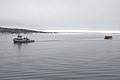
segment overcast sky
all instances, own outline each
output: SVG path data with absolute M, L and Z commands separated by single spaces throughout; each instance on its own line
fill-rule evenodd
M 32 29 L 53 30 L 57 29 L 55 30 L 119 30 L 120 32 L 120 0 L 0 0 L 0 26 L 17 27 L 21 28 L 22 27 Z

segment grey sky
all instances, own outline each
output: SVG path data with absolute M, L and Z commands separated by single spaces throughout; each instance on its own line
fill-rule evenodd
M 67 30 L 65 29 L 71 30 L 69 29 L 80 30 L 102 30 L 120 30 L 120 0 L 0 0 L 0 26 L 17 27 L 22 27 L 36 29 L 46 29 L 48 30 L 63 29 Z

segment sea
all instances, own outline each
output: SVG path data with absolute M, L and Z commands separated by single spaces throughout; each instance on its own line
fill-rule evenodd
M 22 34 L 22 36 L 26 36 L 31 39 L 35 40 L 37 42 L 31 43 L 27 43 L 17 44 L 13 43 L 13 38 L 14 38 L 18 35 L 16 34 L 0 34 L 0 80 L 120 80 L 120 34 L 116 34 L 116 33 L 112 34 L 113 38 L 114 39 L 105 40 L 104 38 L 105 34 L 103 33 L 57 33 L 55 34 Z

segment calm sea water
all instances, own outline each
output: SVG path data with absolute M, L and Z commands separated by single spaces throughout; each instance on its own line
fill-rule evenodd
M 84 34 L 27 34 L 22 36 L 27 36 L 32 39 L 35 39 L 36 41 L 35 43 L 23 44 L 13 44 L 13 43 L 12 39 L 18 35 L 0 35 L 0 80 L 120 80 L 120 34 L 115 34 L 113 35 L 114 39 L 110 40 L 104 40 L 104 34 L 97 34 L 88 33 Z

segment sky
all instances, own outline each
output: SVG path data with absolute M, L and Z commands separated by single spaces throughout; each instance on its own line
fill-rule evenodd
M 0 26 L 7 27 L 25 28 L 29 29 L 44 30 L 100 30 L 120 31 L 120 0 L 0 0 Z

